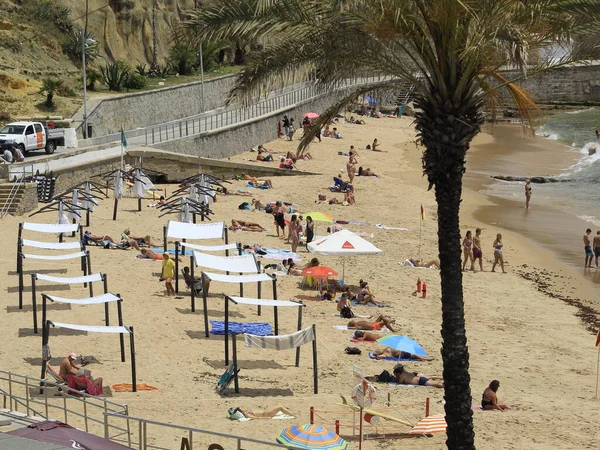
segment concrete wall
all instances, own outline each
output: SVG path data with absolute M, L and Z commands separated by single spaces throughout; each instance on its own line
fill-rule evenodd
M 569 67 L 556 69 L 533 76 L 518 83 L 522 87 L 532 94 L 536 102 L 541 103 L 566 102 L 566 103 L 573 102 L 579 103 L 588 102 L 600 102 L 600 65 L 593 65 L 589 66 Z M 502 72 L 507 79 L 517 76 L 517 72 Z M 505 92 L 501 91 L 504 98 L 508 95 Z
M 88 109 L 88 120 L 92 123 L 94 136 L 101 136 L 118 132 L 123 124 L 125 131 L 174 120 L 201 113 L 201 82 L 195 82 L 176 86 L 108 98 L 102 100 Z M 204 94 L 205 110 L 209 111 L 222 106 L 237 77 L 236 74 L 209 79 L 204 82 Z M 72 118 L 81 121 L 83 117 L 83 113 L 81 109 Z M 81 138 L 81 127 L 77 133 Z
M 308 111 L 321 112 L 331 107 L 333 103 L 339 100 L 345 95 L 345 91 L 338 91 L 328 95 L 301 103 L 275 112 L 261 119 L 248 121 L 192 137 L 174 140 L 155 144 L 154 147 L 180 154 L 193 155 L 214 158 L 224 158 L 239 154 L 261 144 L 277 139 L 277 124 L 284 114 L 295 120 L 296 129 L 301 128 L 302 115 Z M 297 130 L 295 139 L 298 139 L 302 132 Z
M 20 216 L 35 210 L 38 208 L 37 183 L 27 183 L 23 185 L 22 196 L 20 201 L 17 206 L 15 214 Z

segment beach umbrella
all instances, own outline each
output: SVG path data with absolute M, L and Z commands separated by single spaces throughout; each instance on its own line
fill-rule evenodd
M 420 435 L 430 435 L 440 433 L 445 433 L 447 426 L 444 414 L 438 414 L 436 415 L 428 416 L 415 425 L 409 432 L 409 434 Z
M 370 103 L 372 104 L 376 104 L 379 102 L 373 98 L 369 96 L 365 96 L 365 100 Z
M 312 212 L 304 213 L 303 216 L 306 217 L 310 216 L 314 222 L 315 221 L 331 223 L 333 222 L 333 216 L 329 214 L 320 212 L 313 211 L 315 212 Z
M 390 347 L 395 350 L 399 350 L 421 356 L 428 356 L 426 352 L 420 344 L 414 340 L 406 336 L 400 335 L 390 335 L 377 339 L 377 342 L 383 345 Z
M 361 256 L 382 253 L 382 251 L 368 241 L 348 230 L 345 229 L 318 239 L 308 244 L 307 248 L 309 252 L 327 256 Z M 343 279 L 345 279 L 345 258 L 343 261 Z
M 337 276 L 338 274 L 336 271 L 328 267 L 319 265 L 319 266 L 310 267 L 302 271 L 302 275 L 311 276 L 317 278 L 327 278 L 333 276 Z
M 67 424 L 55 421 L 43 421 L 45 422 L 34 423 L 24 428 L 20 428 L 6 433 L 12 435 L 32 440 L 54 444 L 74 449 L 103 450 L 116 450 L 127 449 L 130 448 L 122 445 L 86 432 L 74 428 Z
M 81 209 L 79 206 L 79 192 L 77 189 L 73 189 L 72 192 L 72 197 L 71 201 L 72 205 L 74 205 L 72 209 L 69 213 L 68 217 L 77 223 L 79 222 L 81 218 L 81 214 L 80 213 Z
M 304 113 L 303 117 L 308 117 L 310 119 L 315 119 L 319 117 L 320 117 L 320 115 L 316 113 L 312 112 L 309 112 L 305 114 Z
M 279 443 L 301 449 L 324 450 L 328 449 L 337 450 L 346 450 L 349 444 L 342 438 L 329 429 L 319 425 L 313 425 L 307 424 L 300 426 L 293 426 L 282 430 L 276 439 Z

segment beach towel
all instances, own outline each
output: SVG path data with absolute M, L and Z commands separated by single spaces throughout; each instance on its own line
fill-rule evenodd
M 391 386 L 397 386 L 413 388 L 424 387 L 434 387 L 432 386 L 427 386 L 408 384 L 402 384 L 394 382 L 391 382 L 387 384 Z
M 272 335 L 273 333 L 271 325 L 267 323 L 251 323 L 229 322 L 229 333 L 247 333 L 262 336 Z M 225 335 L 225 321 L 217 321 L 211 320 L 210 322 L 212 326 L 211 334 L 216 335 Z
M 190 250 L 186 249 L 185 251 L 185 255 L 182 252 L 181 246 L 178 253 L 178 255 L 184 256 L 186 255 L 192 255 L 194 250 Z M 151 250 L 156 253 L 161 255 L 165 252 L 163 248 L 152 248 Z M 175 250 L 173 249 L 169 249 L 168 248 L 167 253 L 174 255 L 175 254 Z M 186 244 L 182 243 L 181 244 L 185 246 L 185 245 Z
M 362 304 L 360 303 L 356 300 L 352 300 L 351 303 L 354 306 L 358 306 L 377 307 L 391 307 L 391 305 L 384 304 L 376 305 L 372 303 Z
M 391 230 L 395 230 L 408 231 L 408 229 L 406 228 L 395 227 L 391 227 L 381 224 L 375 224 L 375 227 L 382 229 Z
M 333 329 L 334 328 L 338 330 L 348 331 L 349 330 L 347 326 L 345 325 L 333 325 Z M 390 331 L 388 329 L 384 327 L 383 329 L 379 330 L 376 331 L 386 333 Z M 362 330 L 350 329 L 350 331 L 373 331 L 371 330 Z
M 260 248 L 267 254 L 256 254 L 257 257 L 261 258 L 266 258 L 278 260 L 286 260 L 290 258 L 294 261 L 301 261 L 302 257 L 296 253 L 289 250 L 272 248 L 262 247 Z
M 434 266 L 428 267 L 430 268 L 424 267 L 416 267 L 411 261 L 407 259 L 407 260 L 400 262 L 397 264 L 404 266 L 417 269 L 430 269 L 437 270 Z
M 258 187 L 260 190 L 261 189 L 269 189 L 271 188 L 267 185 L 264 185 L 264 184 Z M 247 188 L 258 188 L 249 183 L 246 186 Z
M 126 392 L 134 390 L 132 389 L 133 385 L 131 384 L 114 384 L 116 385 L 112 385 L 112 389 L 116 392 Z M 144 383 L 140 384 L 136 384 L 136 388 L 138 392 L 143 390 L 147 391 L 151 391 L 158 390 L 158 388 L 149 385 Z
M 394 361 L 417 361 L 416 359 L 404 358 L 400 358 L 400 359 L 393 357 L 380 358 L 378 359 L 375 354 L 374 352 L 369 352 L 368 355 L 371 359 L 379 360 Z
M 290 416 L 285 414 L 281 412 L 280 412 L 273 417 L 271 418 L 274 420 L 286 420 L 295 419 L 295 416 Z M 230 417 L 231 420 L 243 421 L 247 421 L 252 420 L 251 418 L 247 418 L 245 417 L 240 413 Z

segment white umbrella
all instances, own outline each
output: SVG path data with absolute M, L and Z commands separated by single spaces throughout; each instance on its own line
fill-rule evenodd
M 382 253 L 382 251 L 368 241 L 348 230 L 345 229 L 316 240 L 308 244 L 307 248 L 310 252 L 326 256 L 361 256 Z M 345 276 L 345 260 L 343 260 L 343 280 Z
M 122 195 L 123 183 L 123 174 L 121 170 L 117 170 L 116 172 L 115 170 L 115 175 L 114 190 L 113 188 L 114 194 L 114 198 L 118 200 L 119 199 L 120 199 Z
M 58 200 L 58 213 L 57 224 L 69 224 L 71 223 L 67 215 L 64 211 L 64 203 L 60 200 Z
M 198 201 L 198 195 L 197 188 L 195 184 L 191 184 L 189 188 L 189 197 L 191 200 Z
M 73 206 L 72 205 L 71 210 L 69 213 L 69 217 L 77 223 L 79 223 L 79 222 L 81 218 L 81 212 L 80 214 L 81 209 L 79 206 L 79 193 L 77 189 L 73 189 L 72 194 L 72 198 L 71 202 Z
M 201 201 L 208 205 L 214 203 L 214 198 L 215 192 L 209 179 L 202 173 L 199 185 L 208 193 L 202 193 L 200 196 L 200 201 Z
M 190 223 L 191 221 L 190 208 L 188 203 L 186 199 L 184 199 L 181 208 L 179 215 L 180 222 L 186 223 Z
M 84 194 L 82 203 L 82 207 L 87 210 L 91 212 L 94 212 L 96 207 L 98 204 L 93 198 L 91 192 L 91 188 L 92 186 L 90 182 L 86 182 L 85 185 L 84 190 Z
M 153 189 L 154 185 L 144 172 L 138 168 L 135 172 L 135 180 L 134 185 L 135 193 L 138 198 L 143 198 L 148 190 Z

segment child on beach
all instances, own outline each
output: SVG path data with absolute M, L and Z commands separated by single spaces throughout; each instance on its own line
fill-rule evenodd
M 175 295 L 175 291 L 172 283 L 175 275 L 175 266 L 174 262 L 171 258 L 170 260 L 170 256 L 166 251 L 163 255 L 163 262 L 161 276 L 161 281 L 165 280 L 165 286 L 167 290 L 167 296 Z

